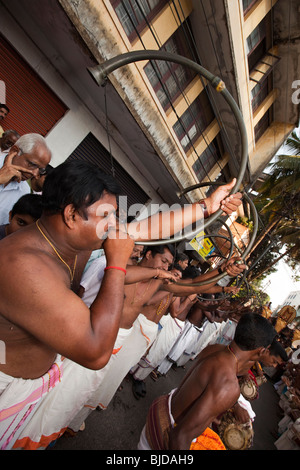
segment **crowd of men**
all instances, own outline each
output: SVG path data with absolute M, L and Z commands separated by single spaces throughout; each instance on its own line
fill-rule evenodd
M 116 216 L 118 212 L 117 197 L 120 192 L 118 181 L 86 162 L 65 162 L 55 168 L 50 167 L 51 152 L 44 137 L 36 134 L 18 135 L 8 131 L 1 136 L 0 175 L 0 255 L 5 272 L 0 281 L 0 449 L 44 449 L 68 430 L 78 431 L 91 411 L 99 406 L 103 409 L 107 407 L 123 379 L 129 372 L 132 376 L 134 396 L 139 399 L 145 395 L 145 378 L 150 374 L 156 378 L 165 373 L 172 363 L 196 358 L 194 366 L 173 394 L 159 398 L 152 406 L 139 445 L 139 449 L 190 449 L 192 442 L 208 432 L 215 418 L 236 404 L 240 395 L 238 378 L 264 356 L 270 356 L 269 349 L 277 334 L 270 322 L 257 313 L 245 308 L 231 312 L 225 302 L 222 309 L 213 297 L 237 292 L 234 287 L 221 287 L 215 282 L 216 275 L 225 272 L 233 278 L 247 269 L 241 259 L 233 258 L 224 262 L 216 269 L 205 273 L 193 272 L 182 259 L 177 259 L 173 244 L 149 245 L 153 226 L 161 239 L 168 223 L 170 237 L 183 229 L 183 223 L 190 225 L 220 208 L 228 215 L 237 210 L 242 201 L 240 193 L 230 194 L 236 180 L 219 188 L 199 204 L 195 203 L 171 213 L 158 213 L 150 217 L 120 224 Z M 207 301 L 198 299 L 199 294 L 208 296 Z

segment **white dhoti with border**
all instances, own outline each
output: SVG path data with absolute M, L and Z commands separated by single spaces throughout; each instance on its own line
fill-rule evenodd
M 183 353 L 180 358 L 176 361 L 176 363 L 178 367 L 183 366 L 191 359 L 193 354 L 194 354 L 195 345 L 198 343 L 203 332 L 203 327 L 199 328 L 194 325 L 193 324 L 193 328 L 190 329 L 189 336 L 189 341 Z
M 193 359 L 205 348 L 210 344 L 213 344 L 219 333 L 222 324 L 220 323 L 215 322 L 211 323 L 212 322 L 207 321 L 204 326 L 203 332 L 199 338 L 199 340 L 195 343 L 193 348 L 193 352 L 191 355 L 191 359 Z
M 102 409 L 106 409 L 118 388 L 125 377 L 132 367 L 137 363 L 153 342 L 157 336 L 158 328 L 157 324 L 147 319 L 143 314 L 139 314 L 133 325 L 131 332 L 124 343 L 122 348 L 116 356 L 99 388 L 99 405 Z
M 149 350 L 146 356 L 142 357 L 138 364 L 133 367 L 132 371 L 134 379 L 139 380 L 143 380 L 161 363 L 183 329 L 185 322 L 172 317 L 169 313 L 167 317 L 164 321 L 164 326 L 163 326 Z
M 119 329 L 117 338 L 114 347 L 111 358 L 105 367 L 97 372 L 97 381 L 93 384 L 90 395 L 85 401 L 84 405 L 68 425 L 74 432 L 78 432 L 83 422 L 87 419 L 91 412 L 97 408 L 97 406 L 101 406 L 101 385 L 104 380 L 106 380 L 106 376 L 110 368 L 113 367 L 114 362 L 118 354 L 121 350 L 125 341 L 130 334 L 133 328 L 127 329 Z
M 61 382 L 63 375 L 63 370 L 61 357 L 57 356 L 56 360 L 48 372 L 41 377 L 36 379 L 28 379 L 16 378 L 0 372 L 0 450 L 6 450 L 16 448 L 31 448 L 31 443 L 24 431 L 28 423 L 35 422 L 37 414 L 43 403 Z
M 190 331 L 193 325 L 188 321 L 190 320 L 185 320 L 183 329 L 178 337 L 173 344 L 166 356 L 162 361 L 157 370 L 163 375 L 167 373 L 171 367 L 173 363 L 175 363 L 180 357 L 184 351 L 189 341 Z M 171 360 L 170 362 L 169 357 Z
M 234 321 L 230 319 L 228 319 L 219 331 L 218 335 L 214 343 L 228 345 L 233 341 L 237 325 L 237 322 Z
M 99 385 L 102 381 L 113 357 L 119 352 L 125 338 L 122 331 L 120 330 L 114 346 L 115 346 L 110 360 L 104 368 L 99 370 L 92 370 L 84 367 L 66 358 L 63 360 L 63 377 L 59 383 L 45 396 L 31 420 L 25 424 L 20 435 L 15 447 L 19 448 L 36 449 L 44 449 L 53 441 L 60 437 L 74 420 L 74 425 L 80 423 L 78 429 L 91 410 L 97 407 L 88 408 L 89 402 L 94 405 L 94 401 Z

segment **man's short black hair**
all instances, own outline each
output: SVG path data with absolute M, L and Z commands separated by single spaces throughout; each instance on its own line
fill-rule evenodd
M 30 215 L 33 219 L 37 220 L 41 217 L 43 208 L 41 195 L 35 194 L 26 194 L 21 197 L 14 205 L 11 211 L 11 217 L 17 214 L 22 215 Z
M 44 211 L 47 215 L 51 215 L 61 213 L 67 205 L 72 204 L 77 211 L 80 211 L 85 218 L 87 217 L 86 212 L 87 207 L 93 204 L 101 198 L 104 192 L 114 195 L 119 195 L 121 191 L 120 187 L 116 180 L 110 175 L 105 174 L 100 168 L 87 162 L 74 160 L 65 162 L 55 168 L 47 175 L 43 188 L 43 195 L 42 193 Z
M 277 333 L 275 329 L 267 319 L 256 313 L 245 313 L 240 319 L 237 326 L 234 338 L 235 342 L 240 349 L 244 351 L 250 351 L 262 347 L 266 348 L 272 343 Z
M 9 114 L 10 110 L 6 104 L 4 104 L 0 103 L 0 110 L 2 108 L 6 109 L 6 110 Z
M 171 252 L 171 253 L 174 258 L 175 254 L 175 249 L 173 245 L 174 244 L 165 244 L 161 245 L 149 245 L 144 247 L 143 254 L 144 256 L 150 250 L 153 258 L 156 254 L 163 254 L 166 248 L 167 249 Z
M 183 269 L 183 273 L 182 278 L 185 279 L 193 279 L 198 276 L 201 275 L 201 271 L 195 266 L 191 265 L 184 270 Z
M 187 254 L 179 252 L 177 252 L 175 260 L 176 263 L 178 263 L 178 261 L 184 261 L 188 260 L 189 262 L 189 256 Z
M 174 265 L 170 266 L 169 270 L 175 269 L 181 272 L 182 274 L 183 272 L 182 268 L 178 264 L 174 263 Z
M 276 338 L 275 338 L 272 343 L 269 349 L 270 354 L 276 357 L 280 357 L 284 362 L 287 362 L 288 360 L 288 356 L 284 348 Z

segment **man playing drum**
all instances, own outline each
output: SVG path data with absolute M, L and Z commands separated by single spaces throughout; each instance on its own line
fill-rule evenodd
M 255 313 L 248 313 L 243 315 L 237 326 L 234 339 L 228 347 L 218 344 L 209 346 L 201 353 L 196 363 L 186 376 L 178 388 L 167 395 L 161 396 L 152 403 L 147 417 L 146 424 L 142 432 L 139 446 L 139 450 L 190 450 L 193 440 L 199 438 L 217 417 L 232 407 L 236 402 L 240 394 L 240 389 L 237 376 L 245 373 L 249 366 L 249 361 L 259 360 L 261 355 L 274 339 L 276 332 L 272 326 L 266 319 Z

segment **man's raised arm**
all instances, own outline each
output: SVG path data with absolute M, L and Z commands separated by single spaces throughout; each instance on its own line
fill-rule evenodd
M 129 234 L 137 241 L 145 241 L 153 239 L 157 239 L 170 238 L 176 233 L 180 232 L 183 228 L 189 226 L 198 221 L 200 221 L 205 217 L 209 216 L 221 208 L 225 214 L 230 214 L 237 210 L 241 203 L 242 193 L 236 193 L 228 196 L 235 184 L 236 180 L 234 178 L 231 183 L 221 186 L 207 198 L 203 200 L 206 207 L 205 215 L 200 204 L 196 203 L 191 204 L 172 210 L 164 212 L 160 212 L 140 221 L 134 221 L 128 224 L 127 229 Z

